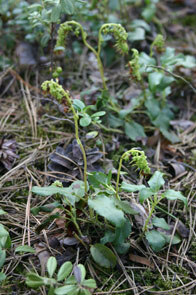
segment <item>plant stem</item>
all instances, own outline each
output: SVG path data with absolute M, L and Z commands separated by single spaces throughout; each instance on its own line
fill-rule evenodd
M 103 89 L 106 90 L 108 89 L 106 85 L 104 74 L 104 70 L 102 62 L 100 57 L 101 43 L 102 42 L 98 41 L 98 51 L 95 50 L 86 40 L 86 34 L 83 29 L 83 28 L 80 23 L 73 21 L 68 21 L 67 24 L 75 25 L 76 26 L 80 29 L 82 38 L 84 44 L 89 50 L 93 52 L 96 57 L 100 74 L 102 81 L 103 85 Z M 100 39 L 100 37 L 101 33 L 99 33 L 99 41 Z M 99 32 L 101 31 L 101 29 L 100 28 Z M 100 27 L 102 28 L 104 26 Z
M 120 199 L 118 194 L 119 190 L 119 186 L 120 174 L 123 160 L 129 155 L 130 151 L 126 151 L 125 154 L 124 152 L 120 159 L 119 164 L 117 175 L 116 186 L 116 198 L 119 199 Z
M 87 160 L 85 151 L 81 141 L 79 137 L 78 120 L 78 116 L 72 104 L 72 101 L 68 93 L 66 92 L 65 92 L 68 103 L 69 104 L 74 117 L 75 131 L 75 136 L 78 144 L 82 152 L 84 164 L 84 178 L 85 194 L 87 195 L 88 186 L 87 185 Z
M 156 206 L 159 202 L 157 195 L 158 194 L 154 195 L 154 202 L 152 204 L 151 210 L 149 214 L 147 220 L 146 218 L 145 224 L 143 230 L 144 234 L 148 229 L 148 225 L 154 211 Z

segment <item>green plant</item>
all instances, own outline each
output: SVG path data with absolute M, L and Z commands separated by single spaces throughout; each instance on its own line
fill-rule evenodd
M 175 107 L 171 104 L 167 103 L 167 99 L 170 94 L 172 94 L 172 89 L 171 87 L 179 76 L 172 73 L 174 70 L 180 67 L 191 68 L 195 67 L 196 61 L 194 57 L 192 56 L 180 54 L 175 55 L 175 48 L 165 47 L 163 38 L 161 35 L 157 35 L 151 46 L 150 55 L 148 55 L 144 52 L 139 53 L 136 49 L 132 49 L 133 53 L 133 57 L 128 63 L 130 74 L 130 78 L 138 84 L 141 89 L 141 93 L 136 97 L 132 99 L 130 108 L 118 110 L 116 115 L 109 114 L 109 123 L 111 127 L 124 127 L 125 133 L 130 139 L 136 141 L 136 140 L 146 136 L 143 126 L 133 120 L 134 115 L 141 111 L 148 116 L 155 129 L 159 129 L 163 136 L 173 143 L 178 142 L 179 139 L 174 132 L 170 131 L 170 122 L 174 117 Z M 195 93 L 195 88 L 190 85 L 192 89 Z M 160 66 L 157 65 L 159 59 L 160 61 Z M 185 82 L 189 84 L 186 80 L 182 79 Z
M 45 81 L 42 85 L 42 89 L 46 92 L 48 92 L 61 103 L 64 101 L 64 102 L 71 110 L 73 114 L 75 127 L 75 137 L 77 141 L 78 145 L 79 145 L 83 155 L 84 165 L 84 177 L 85 193 L 87 193 L 87 163 L 85 151 L 81 141 L 79 137 L 78 122 L 78 115 L 73 105 L 72 99 L 70 96 L 69 92 L 64 90 L 63 87 L 56 82 L 52 80 L 50 81 Z
M 46 46 L 49 40 L 49 39 L 53 38 L 54 28 L 54 24 L 60 23 L 61 21 L 61 17 L 64 15 L 73 15 L 77 10 L 80 6 L 84 4 L 84 1 L 79 0 L 75 1 L 71 0 L 43 0 L 33 4 L 28 7 L 28 13 L 29 11 L 28 19 L 37 37 L 41 36 L 41 45 Z
M 9 235 L 9 233 L 1 223 L 0 226 L 0 268 L 1 270 L 5 262 L 6 256 L 6 250 L 10 248 L 11 246 L 11 239 Z M 2 270 L 0 273 L 0 282 L 6 279 L 6 276 Z M 0 212 L 1 216 L 3 214 L 6 214 L 6 212 L 1 209 Z
M 133 148 L 130 150 L 125 152 L 121 157 L 119 162 L 119 166 L 117 175 L 116 188 L 116 196 L 118 199 L 118 191 L 120 175 L 122 164 L 123 160 L 128 161 L 130 157 L 130 154 L 132 157 L 132 161 L 129 163 L 133 165 L 131 166 L 136 166 L 137 170 L 140 170 L 140 174 L 143 173 L 148 174 L 150 173 L 150 169 L 149 167 L 146 159 L 147 159 L 143 151 L 138 150 L 134 148 Z
M 100 117 L 104 116 L 107 113 L 104 111 L 95 112 L 92 114 L 89 113 L 90 111 L 95 109 L 95 106 L 91 105 L 85 106 L 85 105 L 82 101 L 78 99 L 74 99 L 73 104 L 74 108 L 78 111 L 78 116 L 81 117 L 79 121 L 80 126 L 85 127 L 89 126 L 91 123 L 96 125 L 101 123 Z
M 155 230 L 149 230 L 149 224 L 156 226 L 165 230 L 169 230 L 170 228 L 164 218 L 152 217 L 158 204 L 164 199 L 172 200 L 180 200 L 184 202 L 185 206 L 187 206 L 187 200 L 180 191 L 177 191 L 170 189 L 162 193 L 161 194 L 160 189 L 164 184 L 165 182 L 163 178 L 163 173 L 156 171 L 153 175 L 148 182 L 149 188 L 144 185 L 136 185 L 130 184 L 123 182 L 121 186 L 121 189 L 128 192 L 132 192 L 139 191 L 139 200 L 142 205 L 145 200 L 149 199 L 151 206 L 151 208 L 143 228 L 143 233 L 145 234 L 146 238 L 154 251 L 160 251 L 164 247 L 166 243 L 170 243 L 171 237 L 167 235 L 162 232 Z M 173 244 L 181 242 L 177 236 L 174 236 L 172 242 Z
M 76 37 L 78 37 L 81 33 L 82 40 L 84 44 L 89 50 L 93 52 L 97 60 L 99 70 L 102 81 L 104 91 L 105 90 L 107 90 L 107 87 L 104 75 L 104 70 L 100 55 L 101 51 L 101 46 L 103 42 L 103 35 L 113 34 L 115 41 L 115 46 L 117 50 L 120 54 L 126 54 L 128 51 L 128 46 L 126 41 L 127 39 L 127 34 L 124 28 L 119 24 L 111 23 L 107 24 L 103 24 L 99 30 L 98 37 L 98 41 L 97 50 L 93 47 L 87 42 L 87 34 L 85 33 L 83 28 L 81 24 L 75 21 L 68 21 L 60 25 L 60 27 L 58 31 L 58 35 L 55 50 L 58 51 L 64 49 L 65 44 L 67 37 L 70 32 L 73 32 Z
M 55 272 L 57 267 L 57 262 L 55 257 L 50 257 L 47 262 L 48 277 L 42 277 L 35 273 L 28 273 L 26 276 L 26 284 L 30 287 L 34 288 L 38 288 L 42 286 L 45 286 L 49 288 L 48 295 L 61 295 L 65 294 L 70 295 L 74 294 L 77 295 L 88 295 L 92 294 L 92 290 L 96 288 L 96 284 L 95 280 L 91 279 L 85 279 L 86 275 L 86 271 L 84 265 L 80 264 L 73 266 L 71 262 L 69 261 L 66 262 L 61 266 L 56 275 L 55 276 Z

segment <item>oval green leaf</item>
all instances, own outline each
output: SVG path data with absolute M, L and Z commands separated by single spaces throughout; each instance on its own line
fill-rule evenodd
M 61 287 L 55 289 L 54 293 L 57 295 L 73 294 L 78 294 L 73 292 L 75 292 L 80 289 L 77 287 L 79 286 L 72 285 L 69 285 Z
M 61 281 L 68 277 L 70 274 L 72 270 L 72 263 L 69 261 L 68 261 L 64 263 L 60 268 L 57 275 L 57 281 Z
M 50 257 L 47 262 L 47 270 L 50 278 L 52 277 L 57 267 L 57 261 L 55 257 Z
M 169 230 L 170 228 L 168 224 L 167 223 L 164 218 L 162 218 L 154 217 L 152 220 L 152 224 L 157 227 L 162 228 L 166 230 Z
M 93 258 L 96 263 L 103 267 L 107 268 L 111 268 L 115 267 L 116 263 L 116 257 L 112 251 L 109 248 L 102 244 L 96 244 L 92 246 L 91 245 L 90 251 Z
M 166 240 L 161 233 L 155 230 L 153 230 L 148 232 L 147 231 L 146 235 L 145 235 L 148 242 L 152 249 L 156 252 L 160 251 L 164 246 L 166 244 Z
M 19 246 L 15 249 L 15 253 L 20 252 L 29 253 L 33 253 L 34 254 L 35 253 L 35 249 L 30 246 L 26 245 L 21 246 L 23 245 Z
M 169 190 L 167 190 L 163 195 L 169 200 L 180 200 L 184 202 L 185 206 L 187 206 L 188 205 L 187 198 L 183 196 L 183 195 L 180 191 L 176 191 L 171 189 Z
M 153 175 L 148 182 L 149 185 L 151 189 L 155 192 L 156 192 L 164 185 L 165 181 L 163 178 L 163 173 L 159 172 L 161 171 L 156 171 Z
M 123 211 L 117 208 L 116 209 L 115 203 L 113 199 L 104 195 L 98 195 L 93 199 L 89 199 L 88 202 L 89 207 L 93 209 L 101 216 L 105 218 L 117 227 L 121 227 L 124 224 L 125 220 L 124 214 Z

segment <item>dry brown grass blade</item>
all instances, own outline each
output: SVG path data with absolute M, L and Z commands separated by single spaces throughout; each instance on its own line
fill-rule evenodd
M 22 82 L 21 84 L 21 88 L 23 96 L 23 97 L 25 104 L 29 119 L 31 126 L 32 133 L 32 137 L 35 138 L 37 137 L 37 116 L 36 109 L 32 100 L 28 87 L 26 87 L 26 91 L 25 92 Z
M 25 217 L 25 221 L 24 225 L 25 224 L 23 236 L 22 241 L 22 245 L 25 245 L 25 240 L 26 234 L 27 232 L 27 238 L 28 246 L 31 246 L 30 233 L 30 210 L 31 202 L 32 192 L 31 194 L 32 186 L 32 179 L 29 184 L 29 191 L 26 207 Z M 28 181 L 28 176 L 27 179 Z

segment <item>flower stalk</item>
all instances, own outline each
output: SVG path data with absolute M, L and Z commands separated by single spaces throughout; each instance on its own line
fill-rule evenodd
M 78 120 L 79 118 L 73 106 L 71 97 L 70 96 L 69 92 L 64 90 L 63 87 L 53 80 L 49 80 L 51 81 L 46 81 L 42 83 L 42 89 L 46 92 L 48 92 L 61 103 L 65 99 L 67 103 L 70 108 L 72 113 L 73 113 L 75 129 L 75 137 L 80 148 L 82 152 L 84 164 L 84 178 L 85 194 L 87 195 L 88 186 L 87 183 L 87 160 L 85 151 L 79 136 Z

